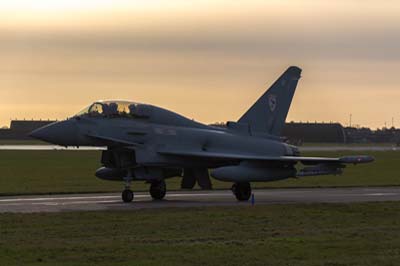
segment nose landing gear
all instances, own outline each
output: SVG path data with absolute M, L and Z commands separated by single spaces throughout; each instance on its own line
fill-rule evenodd
M 122 193 L 122 200 L 126 203 L 132 202 L 134 197 L 134 192 L 133 194 L 132 190 L 128 189 L 124 189 Z
M 251 193 L 251 188 L 250 183 L 246 182 L 242 182 L 244 183 L 234 183 L 232 186 L 232 191 L 233 193 L 236 197 L 238 201 L 247 201 L 250 199 Z
M 133 191 L 130 188 L 131 183 L 132 179 L 132 175 L 129 173 L 128 172 L 128 176 L 124 178 L 125 182 L 125 188 L 122 193 L 122 198 L 123 202 L 128 203 L 133 201 L 134 195 Z
M 166 193 L 166 184 L 164 180 L 155 180 L 157 181 L 152 181 L 150 187 L 149 192 L 151 196 L 154 200 L 161 200 L 165 197 Z M 122 192 L 122 198 L 123 202 L 127 203 L 132 202 L 134 198 L 134 194 L 130 188 L 130 186 L 132 179 L 133 178 L 127 177 L 124 179 L 126 183 L 125 188 Z

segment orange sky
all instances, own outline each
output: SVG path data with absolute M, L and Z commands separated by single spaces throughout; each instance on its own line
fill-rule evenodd
M 400 5 L 395 1 L 301 1 L 174 1 L 170 0 L 138 1 L 109 1 L 96 0 L 42 1 L 15 0 L 0 2 L 0 126 L 8 124 L 10 118 L 41 118 L 62 119 L 75 113 L 96 99 L 125 99 L 160 105 L 206 123 L 237 119 L 289 65 L 297 65 L 303 68 L 303 77 L 300 81 L 288 119 L 298 121 L 339 121 L 347 126 L 350 112 L 355 124 L 381 128 L 386 121 L 389 127 L 393 116 L 395 125 L 400 127 L 400 113 L 397 113 L 400 96 L 398 73 L 400 66 Z

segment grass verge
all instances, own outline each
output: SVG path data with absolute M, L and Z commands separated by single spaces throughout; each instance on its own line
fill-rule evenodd
M 32 214 L 0 214 L 0 265 L 125 265 L 301 265 L 364 265 L 397 265 L 400 260 L 400 204 L 388 202 L 384 203 L 340 204 L 281 205 L 245 207 L 222 207 L 183 209 L 159 209 L 119 212 L 115 211 Z
M 100 151 L 0 151 L 0 195 L 47 193 L 111 192 L 120 191 L 123 183 L 99 180 L 94 175 L 95 170 L 99 167 Z M 329 176 L 307 177 L 300 179 L 290 179 L 281 181 L 257 183 L 252 184 L 255 188 L 282 187 L 324 187 L 347 186 L 379 186 L 400 185 L 400 177 L 397 170 L 400 163 L 400 152 L 392 151 L 383 152 L 366 152 L 366 154 L 376 157 L 376 162 L 370 164 L 355 166 L 349 165 L 342 176 Z M 317 153 L 304 153 L 304 155 L 315 156 L 341 156 L 355 153 L 349 152 L 319 152 Z M 167 180 L 168 189 L 173 190 L 180 189 L 180 177 Z M 148 189 L 148 185 L 141 182 L 133 182 L 133 189 L 137 191 Z M 215 188 L 229 188 L 231 184 L 212 180 Z
M 0 145 L 50 145 L 47 143 L 39 140 L 31 139 L 22 140 L 14 139 L 0 139 Z

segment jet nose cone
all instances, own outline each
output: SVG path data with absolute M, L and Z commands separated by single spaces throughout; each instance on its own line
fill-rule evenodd
M 59 145 L 68 146 L 72 146 L 76 145 L 77 139 L 77 126 L 75 122 L 68 120 L 65 121 L 52 123 L 50 124 L 35 130 L 30 133 L 29 136 L 47 142 Z
M 46 130 L 43 130 L 43 126 L 42 128 L 37 129 L 33 131 L 30 134 L 29 132 L 29 137 L 36 138 L 34 139 L 44 140 L 46 137 Z

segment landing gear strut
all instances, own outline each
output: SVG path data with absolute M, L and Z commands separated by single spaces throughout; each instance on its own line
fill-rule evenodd
M 125 188 L 122 193 L 122 200 L 126 203 L 132 202 L 134 197 L 134 194 L 130 188 L 131 183 L 132 179 L 132 176 L 130 172 L 128 172 L 128 176 L 124 178 L 125 182 Z
M 251 188 L 250 183 L 246 182 L 242 182 L 244 183 L 234 183 L 232 187 L 232 191 L 236 197 L 238 201 L 248 201 L 251 195 Z
M 164 180 L 158 180 L 152 182 L 149 190 L 150 194 L 154 200 L 160 200 L 164 198 L 166 194 L 166 184 Z

